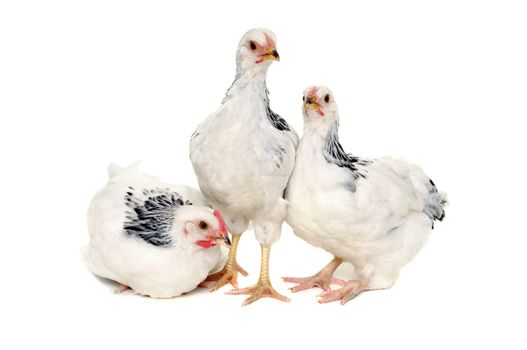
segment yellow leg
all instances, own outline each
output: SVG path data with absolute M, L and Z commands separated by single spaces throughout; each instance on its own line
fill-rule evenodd
M 242 289 L 236 289 L 229 292 L 226 294 L 241 295 L 243 294 L 248 295 L 252 295 L 244 301 L 242 305 L 244 306 L 248 305 L 261 298 L 265 297 L 269 297 L 274 298 L 281 301 L 288 302 L 290 299 L 282 295 L 275 291 L 271 284 L 269 276 L 269 261 L 270 247 L 261 245 L 261 265 L 260 276 L 258 282 L 254 286 Z
M 238 288 L 237 278 L 238 276 L 238 272 L 245 276 L 248 274 L 245 270 L 238 265 L 236 259 L 237 249 L 241 236 L 242 235 L 233 235 L 232 238 L 231 247 L 229 251 L 228 258 L 226 264 L 222 270 L 218 272 L 207 277 L 206 281 L 215 281 L 211 288 L 211 291 L 215 291 L 228 283 L 230 283 L 234 288 Z

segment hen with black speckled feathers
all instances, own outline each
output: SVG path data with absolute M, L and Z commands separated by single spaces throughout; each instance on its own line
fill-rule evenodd
M 222 268 L 226 255 L 220 246 L 230 244 L 225 223 L 220 213 L 210 208 L 206 200 L 198 190 L 186 186 L 169 184 L 155 177 L 140 172 L 137 163 L 125 168 L 112 164 L 109 168 L 109 182 L 94 196 L 88 211 L 88 225 L 90 240 L 83 251 L 86 264 L 95 275 L 115 281 L 120 284 L 116 292 L 131 289 L 137 293 L 155 298 L 172 298 L 195 289 L 209 274 Z

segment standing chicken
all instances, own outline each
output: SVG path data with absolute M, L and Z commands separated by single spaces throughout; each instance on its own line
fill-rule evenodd
M 391 158 L 365 159 L 346 154 L 338 140 L 338 112 L 334 97 L 328 88 L 320 86 L 306 89 L 304 93 L 304 134 L 299 144 L 295 168 L 288 187 L 286 198 L 289 204 L 287 220 L 297 235 L 311 244 L 322 248 L 336 256 L 332 262 L 314 276 L 305 278 L 283 278 L 287 282 L 298 283 L 291 291 L 295 292 L 319 286 L 324 290 L 319 301 L 323 303 L 339 300 L 344 304 L 362 291 L 389 288 L 397 279 L 401 268 L 413 258 L 425 243 L 436 220 L 443 220 L 445 196 L 438 192 L 434 184 L 419 167 Z M 354 265 L 359 279 L 346 282 L 333 278 L 333 273 L 344 260 Z M 341 284 L 342 288 L 330 291 L 329 285 L 334 283 Z
M 158 298 L 174 297 L 194 289 L 212 271 L 216 270 L 223 260 L 221 251 L 218 243 L 222 241 L 229 245 L 226 226 L 220 214 L 207 207 L 206 199 L 196 190 L 185 186 L 171 185 L 138 171 L 134 165 L 124 169 L 111 164 L 109 171 L 109 182 L 93 199 L 88 212 L 88 226 L 90 234 L 90 242 L 84 251 L 84 257 L 89 269 L 96 275 L 116 281 L 121 284 L 117 291 L 123 291 L 129 287 L 140 294 Z
M 220 210 L 233 237 L 232 246 L 225 269 L 216 276 L 217 280 L 211 289 L 216 290 L 228 282 L 238 289 L 237 278 L 238 272 L 246 274 L 236 263 L 236 250 L 241 235 L 252 220 L 256 238 L 261 243 L 261 273 L 257 284 L 249 288 L 232 290 L 229 294 L 245 294 L 252 295 L 243 302 L 245 306 L 262 297 L 271 297 L 284 301 L 289 300 L 275 291 L 270 282 L 268 271 L 268 262 L 271 245 L 279 238 L 282 224 L 286 215 L 286 203 L 282 196 L 294 166 L 295 150 L 298 140 L 296 133 L 289 127 L 285 120 L 271 110 L 266 85 L 266 74 L 271 62 L 279 60 L 274 33 L 266 29 L 254 29 L 247 32 L 240 41 L 236 56 L 237 70 L 235 79 L 218 109 L 198 126 L 190 140 L 190 157 L 202 192 L 214 208 Z

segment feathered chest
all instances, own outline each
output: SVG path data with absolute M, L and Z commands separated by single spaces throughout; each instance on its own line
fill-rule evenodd
M 367 178 L 368 168 L 372 161 L 358 158 L 345 153 L 339 142 L 338 137 L 334 131 L 324 132 L 307 130 L 305 135 L 298 148 L 295 170 L 295 174 L 301 177 L 306 186 L 313 186 L 320 190 L 321 189 L 328 190 L 332 188 L 346 189 L 355 193 L 357 184 L 361 180 Z
M 345 153 L 342 148 L 334 131 L 327 128 L 306 128 L 297 152 L 295 168 L 287 190 L 287 198 L 290 203 L 291 218 L 301 218 L 302 222 L 311 222 L 314 226 L 323 225 L 330 218 L 342 218 L 349 223 L 359 219 L 363 209 L 362 198 L 367 190 L 368 177 L 372 161 L 363 160 Z M 304 200 L 309 197 L 309 201 Z
M 193 161 L 200 162 L 197 156 L 199 153 L 201 160 L 234 163 L 240 164 L 240 160 L 259 163 L 266 166 L 282 167 L 288 157 L 294 153 L 294 145 L 289 134 L 289 127 L 285 121 L 270 109 L 268 102 L 263 95 L 252 93 L 239 93 L 225 100 L 220 109 L 206 120 L 193 135 L 191 142 L 191 155 Z
M 348 182 L 354 182 L 354 179 L 350 178 L 348 172 L 337 166 L 330 164 L 324 157 L 323 148 L 314 145 L 309 143 L 301 142 L 297 151 L 295 166 L 287 192 L 300 197 L 307 195 L 311 198 L 311 202 L 315 203 L 320 201 L 325 202 L 325 198 L 330 197 L 333 191 L 341 189 L 342 185 Z

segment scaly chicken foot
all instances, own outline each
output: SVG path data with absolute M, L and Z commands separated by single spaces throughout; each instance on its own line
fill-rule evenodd
M 228 292 L 225 294 L 236 295 L 252 295 L 244 301 L 242 305 L 243 306 L 249 305 L 255 301 L 264 297 L 268 297 L 276 299 L 285 302 L 287 302 L 291 300 L 275 291 L 271 284 L 269 276 L 269 272 L 268 268 L 269 260 L 270 247 L 262 245 L 261 246 L 262 255 L 261 260 L 261 267 L 260 276 L 258 282 L 254 286 L 246 288 L 240 289 L 235 289 Z
M 210 288 L 211 292 L 217 290 L 225 285 L 229 283 L 235 288 L 238 288 L 238 284 L 237 279 L 239 273 L 246 277 L 248 274 L 244 269 L 240 267 L 236 260 L 236 255 L 237 249 L 241 235 L 233 235 L 232 240 L 231 247 L 229 253 L 227 262 L 222 270 L 218 272 L 208 276 L 206 280 L 199 285 L 209 287 L 209 282 L 215 282 Z
M 351 280 L 346 283 L 342 288 L 335 290 L 330 290 L 322 292 L 319 296 L 321 298 L 317 301 L 320 303 L 327 303 L 336 301 L 340 299 L 341 305 L 343 305 L 355 297 L 360 293 L 364 291 L 368 290 L 368 281 L 364 280 Z
M 305 290 L 318 287 L 326 291 L 330 290 L 330 285 L 335 284 L 343 286 L 346 284 L 346 281 L 332 276 L 337 268 L 342 262 L 342 259 L 334 258 L 330 263 L 317 273 L 312 276 L 303 278 L 287 277 L 283 277 L 283 281 L 290 283 L 297 283 L 297 285 L 288 289 L 294 293 Z

